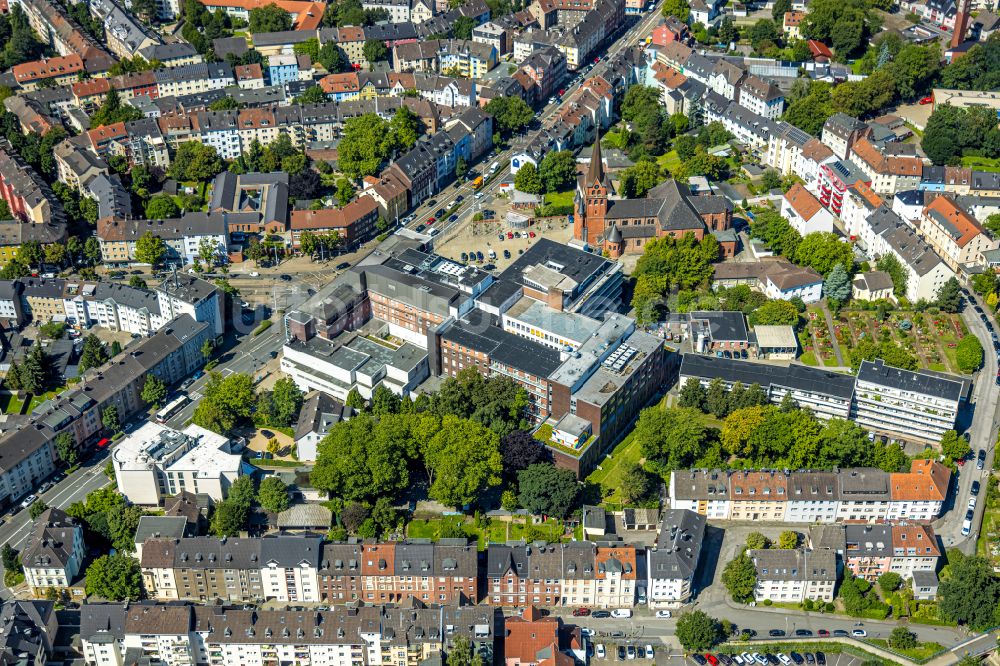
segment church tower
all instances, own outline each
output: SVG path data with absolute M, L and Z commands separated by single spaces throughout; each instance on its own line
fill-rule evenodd
M 595 140 L 591 160 L 586 174 L 578 182 L 578 189 L 575 204 L 574 237 L 585 241 L 592 246 L 596 246 L 605 232 L 605 220 L 608 208 L 609 184 L 603 165 L 599 133 L 595 133 Z

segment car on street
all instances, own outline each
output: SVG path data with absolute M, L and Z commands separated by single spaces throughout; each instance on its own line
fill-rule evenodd
M 288 274 L 282 274 L 279 276 L 280 280 L 288 282 L 293 280 L 292 276 Z
M 695 653 L 691 655 L 691 659 L 701 666 L 705 666 L 707 664 L 707 660 L 700 654 Z
M 768 632 L 770 637 L 784 637 L 787 633 L 783 630 L 777 629 L 773 629 Z
M 592 637 L 596 634 L 595 630 L 590 628 L 585 627 L 581 629 L 582 636 L 583 635 L 588 637 Z
M 833 636 L 838 637 L 845 637 L 849 635 L 847 631 L 845 630 L 838 629 L 833 631 Z
M 967 506 L 969 510 L 974 510 L 976 506 L 977 500 L 976 496 L 972 496 L 968 501 L 968 505 Z
M 933 96 L 928 96 L 921 98 L 918 103 L 922 105 L 932 104 L 934 100 L 933 101 Z
M 617 648 L 617 652 L 618 660 L 622 661 L 626 659 L 626 654 L 625 647 L 620 645 Z
M 345 261 L 340 263 L 336 266 L 336 270 L 345 270 L 349 268 L 350 268 L 350 263 Z
M 606 655 L 606 650 L 604 644 L 597 644 L 595 650 L 595 654 L 598 659 L 605 659 Z
M 970 492 L 973 497 L 978 496 L 981 487 L 979 481 L 973 481 L 970 490 Z
M 852 632 L 852 636 L 855 637 L 860 637 L 862 638 L 867 636 L 867 632 L 863 629 L 857 628 L 859 629 L 854 629 Z
M 717 666 L 719 662 L 718 658 L 713 655 L 709 653 L 703 655 L 708 662 L 712 666 Z
M 457 220 L 458 219 L 458 215 L 457 214 L 453 214 L 447 219 L 451 222 L 453 222 Z
M 591 609 L 583 607 L 578 607 L 580 608 L 575 608 L 572 612 L 573 617 L 583 617 L 591 615 Z
M 36 501 L 37 501 L 38 497 L 34 494 L 30 494 L 22 501 L 20 505 L 22 509 L 27 508 Z
M 611 617 L 620 619 L 624 619 L 631 618 L 633 613 L 631 609 L 615 609 L 611 611 Z
M 592 612 L 591 617 L 597 619 L 603 619 L 611 617 L 611 613 L 608 611 L 599 610 Z
M 255 278 L 260 276 L 259 272 L 255 271 L 251 271 L 249 274 L 250 277 L 254 277 Z
M 980 449 L 977 455 L 977 459 L 976 466 L 977 470 L 981 470 L 984 468 L 986 457 L 986 450 Z
M 808 637 L 813 635 L 813 631 L 806 629 L 797 629 L 795 632 L 795 636 L 802 637 Z
M 671 618 L 672 616 L 671 611 L 667 610 L 659 610 L 654 614 L 658 618 Z
M 962 536 L 969 536 L 971 532 L 971 527 L 972 523 L 971 518 L 967 518 L 962 522 L 961 533 Z
M 718 659 L 726 666 L 730 666 L 734 663 L 734 659 L 727 655 L 723 654 L 719 654 Z
M 111 440 L 108 438 L 102 438 L 97 442 L 96 447 L 98 449 L 103 449 L 107 447 Z
M 825 637 L 831 636 L 829 631 L 824 629 L 821 629 L 817 631 L 818 636 Z

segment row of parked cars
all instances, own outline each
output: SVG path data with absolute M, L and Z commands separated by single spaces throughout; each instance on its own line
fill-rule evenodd
M 616 649 L 617 660 L 622 661 L 640 659 L 647 659 L 652 660 L 656 657 L 653 646 L 649 644 L 644 646 L 630 645 L 618 645 Z M 603 644 L 597 644 L 595 651 L 595 656 L 599 659 L 607 659 L 607 650 Z
M 724 654 L 715 655 L 711 654 L 695 654 L 691 656 L 694 661 L 703 666 L 707 664 L 717 666 L 721 663 L 725 666 L 789 666 L 794 663 L 798 665 L 803 663 L 818 666 L 825 666 L 827 662 L 824 652 L 818 652 L 814 654 L 810 652 L 800 653 L 793 651 L 788 654 L 780 653 L 775 654 L 767 653 L 766 654 L 745 652 L 741 654 L 728 655 Z

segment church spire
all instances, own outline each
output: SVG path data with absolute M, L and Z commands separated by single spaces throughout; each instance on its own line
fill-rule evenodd
M 591 186 L 596 183 L 604 184 L 604 176 L 603 162 L 601 153 L 599 127 L 595 132 L 595 138 L 591 160 L 589 166 L 587 180 L 587 185 Z

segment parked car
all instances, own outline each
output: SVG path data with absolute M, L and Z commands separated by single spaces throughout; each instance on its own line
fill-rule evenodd
M 852 632 L 852 636 L 856 637 L 860 637 L 862 638 L 867 636 L 867 632 L 863 629 L 857 628 L 859 629 L 854 629 Z
M 812 653 L 805 653 L 804 655 L 806 662 L 806 663 L 811 665 L 815 664 L 815 659 Z
M 977 470 L 981 470 L 984 468 L 986 457 L 986 450 L 980 449 L 977 455 L 977 461 L 976 466 Z
M 825 637 L 831 636 L 829 631 L 824 629 L 821 629 L 817 631 L 818 636 Z
M 578 607 L 580 608 L 575 608 L 572 612 L 573 617 L 585 617 L 591 615 L 591 609 L 583 607 Z
M 626 647 L 627 659 L 630 660 L 634 660 L 636 657 L 636 650 L 634 645 L 630 645 Z
M 632 609 L 615 609 L 611 611 L 611 617 L 620 619 L 627 618 L 631 618 L 633 614 Z
M 795 632 L 795 636 L 802 637 L 808 637 L 813 635 L 813 631 L 806 629 L 797 629 Z
M 659 610 L 654 614 L 658 618 L 671 618 L 672 616 L 671 611 L 667 610 Z
M 597 619 L 603 619 L 611 617 L 611 613 L 608 611 L 598 610 L 592 612 L 591 617 Z
M 973 481 L 970 490 L 972 496 L 978 496 L 981 487 L 979 481 Z
M 968 506 L 967 504 L 968 509 L 974 511 L 975 507 L 976 507 L 977 499 L 974 495 L 968 500 Z
M 719 664 L 719 660 L 713 655 L 709 653 L 703 655 L 708 662 L 712 666 L 716 666 Z
M 804 660 L 801 654 L 793 651 L 789 655 L 795 664 L 803 664 Z
M 922 105 L 932 104 L 934 100 L 933 101 L 933 96 L 928 96 L 921 98 L 918 103 Z
M 336 270 L 345 270 L 351 267 L 349 262 L 342 262 L 335 266 Z
M 700 654 L 695 653 L 691 655 L 691 659 L 695 661 L 700 666 L 704 666 L 707 664 L 707 660 Z
M 816 652 L 815 656 L 816 660 L 818 666 L 826 666 L 827 661 L 824 652 Z
M 769 630 L 769 637 L 784 637 L 787 633 L 783 630 L 777 629 Z
M 845 630 L 838 629 L 833 631 L 833 636 L 838 637 L 845 637 L 849 635 L 847 631 Z
M 626 654 L 625 647 L 620 645 L 617 648 L 617 652 L 618 660 L 624 661 L 626 657 Z
M 606 659 L 606 652 L 604 644 L 597 644 L 595 651 L 596 657 L 599 659 Z
M 38 497 L 34 494 L 30 494 L 22 501 L 20 505 L 22 509 L 27 508 L 36 501 L 37 501 Z

